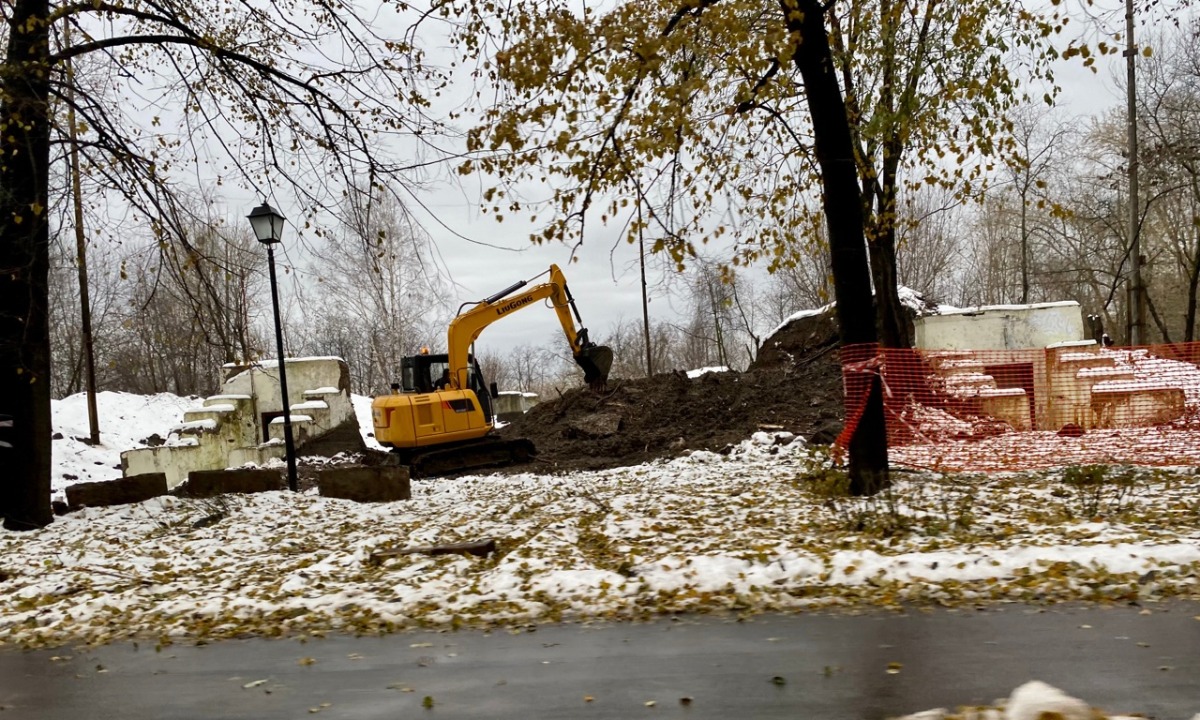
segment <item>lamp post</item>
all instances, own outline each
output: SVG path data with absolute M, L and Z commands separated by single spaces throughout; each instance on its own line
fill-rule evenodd
M 280 243 L 285 219 L 279 212 L 265 202 L 247 215 L 257 240 L 267 247 L 271 291 L 274 313 L 274 322 L 277 350 L 279 377 L 282 399 L 285 449 L 288 475 L 288 486 L 291 491 L 298 491 L 295 453 L 286 376 L 285 361 L 273 248 L 274 245 Z

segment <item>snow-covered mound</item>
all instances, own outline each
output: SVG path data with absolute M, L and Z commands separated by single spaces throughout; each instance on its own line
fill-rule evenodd
M 100 432 L 100 444 L 93 446 L 88 441 L 90 434 L 86 394 L 77 394 L 51 403 L 53 437 L 52 474 L 52 489 L 59 500 L 66 487 L 75 483 L 117 479 L 121 477 L 120 452 L 147 445 L 143 441 L 156 434 L 165 437 L 169 429 L 181 421 L 184 410 L 196 404 L 197 398 L 164 393 L 148 396 L 106 391 L 96 394 L 97 415 Z
M 1090 706 L 1082 700 L 1071 696 L 1059 689 L 1041 681 L 1030 681 L 1017 688 L 1006 701 L 1000 702 L 994 707 L 966 707 L 954 713 L 940 708 L 904 716 L 895 720 L 1137 720 L 1141 715 L 1109 715 Z M 1200 713 L 1192 719 L 1200 720 Z

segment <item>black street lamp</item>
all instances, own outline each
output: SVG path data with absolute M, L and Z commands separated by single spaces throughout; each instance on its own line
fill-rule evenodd
M 285 219 L 279 212 L 264 202 L 247 216 L 251 224 L 257 240 L 267 247 L 271 291 L 274 313 L 274 318 L 280 386 L 282 395 L 284 436 L 288 475 L 288 486 L 291 491 L 298 491 L 294 442 L 291 422 L 290 407 L 286 378 L 285 361 L 273 248 L 274 244 L 280 243 Z

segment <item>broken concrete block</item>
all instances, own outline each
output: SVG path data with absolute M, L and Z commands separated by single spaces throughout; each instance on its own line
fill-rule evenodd
M 279 470 L 254 468 L 223 470 L 194 470 L 189 473 L 186 481 L 175 488 L 173 493 L 181 497 L 202 498 L 231 493 L 254 493 L 280 490 L 284 488 L 283 475 Z
M 167 493 L 167 481 L 164 473 L 148 473 L 121 478 L 117 480 L 83 483 L 66 487 L 67 506 L 73 511 L 84 507 L 95 507 L 138 503 Z
M 359 467 L 357 468 L 340 468 L 321 470 L 317 476 L 320 496 L 353 500 L 359 502 L 386 502 L 411 499 L 409 470 L 405 467 Z

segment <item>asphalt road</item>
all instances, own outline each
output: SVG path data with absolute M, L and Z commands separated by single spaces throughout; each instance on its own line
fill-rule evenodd
M 1029 679 L 1043 680 L 1110 712 L 1140 713 L 1162 720 L 1191 720 L 1200 708 L 1200 604 L 1175 603 L 1142 607 L 1002 608 L 896 614 L 758 616 L 739 623 L 731 618 L 689 618 L 638 624 L 555 625 L 515 631 L 408 632 L 387 637 L 225 641 L 202 646 L 120 644 L 98 648 L 0 652 L 0 720 L 256 718 L 382 718 L 761 718 L 874 720 L 937 707 L 992 703 Z

